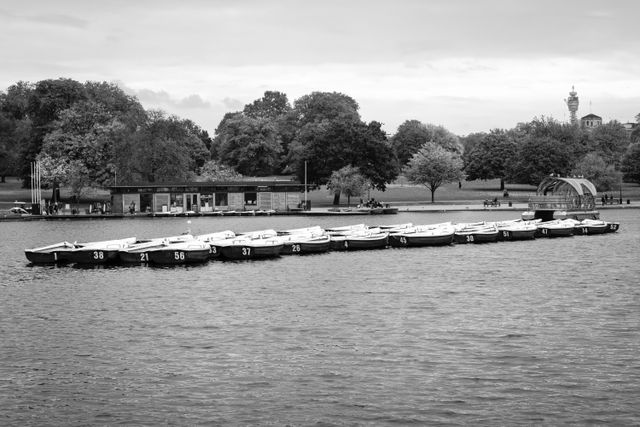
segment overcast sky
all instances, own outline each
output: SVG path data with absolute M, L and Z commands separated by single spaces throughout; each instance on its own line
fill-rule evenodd
M 634 0 L 361 0 L 261 0 L 40 0 L 0 1 L 0 91 L 19 81 L 35 82 L 51 78 L 115 82 L 139 99 L 144 106 L 193 120 L 212 134 L 225 113 L 239 110 L 269 90 L 284 92 L 292 102 L 314 91 L 337 91 L 357 100 L 363 121 L 379 121 L 391 135 L 409 118 L 440 125 L 459 135 L 507 127 L 545 115 L 565 122 L 569 116 L 564 100 L 574 84 L 580 100 L 578 117 L 593 112 L 605 120 L 634 121 L 640 109 L 640 1 Z

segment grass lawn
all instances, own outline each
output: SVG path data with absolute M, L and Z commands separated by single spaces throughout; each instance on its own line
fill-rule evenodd
M 488 181 L 462 181 L 462 187 L 458 188 L 458 182 L 445 184 L 438 189 L 435 194 L 435 204 L 456 204 L 481 203 L 484 199 L 503 198 L 499 180 Z M 375 190 L 370 191 L 363 199 L 373 198 L 384 203 L 399 204 L 431 204 L 431 193 L 425 186 L 415 186 L 400 180 L 395 183 L 387 186 L 387 190 L 383 192 Z M 8 177 L 5 183 L 0 183 L 0 209 L 7 209 L 13 206 L 13 201 L 31 202 L 31 193 L 29 189 L 22 188 L 21 181 L 13 177 Z M 509 193 L 509 200 L 526 203 L 529 196 L 535 194 L 535 186 L 506 183 L 505 186 Z M 308 191 L 307 197 L 313 207 L 328 207 L 332 205 L 333 197 L 326 189 Z M 80 204 L 87 204 L 91 202 L 111 200 L 109 190 L 91 190 L 83 198 Z M 629 199 L 636 201 L 640 200 L 640 185 L 625 183 L 622 189 L 622 196 L 624 200 Z M 61 188 L 61 197 L 64 202 L 70 200 L 70 193 L 67 189 Z M 52 190 L 42 190 L 42 199 L 50 199 Z M 354 206 L 358 204 L 360 197 L 352 198 L 350 205 Z M 342 207 L 347 205 L 347 198 L 342 195 L 341 202 Z M 617 199 L 619 196 L 619 191 L 608 193 Z

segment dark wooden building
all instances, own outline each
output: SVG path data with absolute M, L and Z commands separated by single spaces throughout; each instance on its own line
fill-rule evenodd
M 111 212 L 116 213 L 126 213 L 133 209 L 137 212 L 150 213 L 172 213 L 179 214 L 188 212 L 203 213 L 221 211 L 269 210 L 284 211 L 301 207 L 305 185 L 295 181 L 259 181 L 197 182 L 173 184 L 149 184 L 118 186 L 111 187 Z

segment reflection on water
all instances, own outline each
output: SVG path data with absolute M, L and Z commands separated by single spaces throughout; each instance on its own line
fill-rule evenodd
M 185 219 L 16 223 L 1 223 L 0 307 L 2 342 L 0 349 L 0 423 L 5 425 L 170 424 L 329 424 L 476 424 L 491 425 L 570 424 L 639 424 L 640 291 L 637 255 L 640 244 L 640 219 L 636 211 L 615 210 L 603 217 L 623 223 L 619 234 L 475 245 L 336 253 L 245 262 L 212 262 L 193 266 L 159 267 L 146 265 L 79 268 L 72 266 L 29 266 L 22 249 L 63 240 L 87 241 L 129 236 L 150 237 L 179 234 L 187 227 Z M 292 217 L 190 218 L 193 233 L 233 230 L 280 229 L 314 225 L 331 226 L 375 220 L 386 223 L 494 220 L 513 218 L 511 213 L 466 212 L 443 214 L 403 214 L 388 217 L 312 218 Z

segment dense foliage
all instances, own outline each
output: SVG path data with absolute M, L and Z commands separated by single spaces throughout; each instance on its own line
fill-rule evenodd
M 617 185 L 622 172 L 625 180 L 640 182 L 638 168 L 639 125 L 629 135 L 620 123 L 613 121 L 593 129 L 586 129 L 544 117 L 504 129 L 458 137 L 443 127 L 410 119 L 401 124 L 394 135 L 387 137 L 379 121 L 363 122 L 360 116 L 358 103 L 347 95 L 336 92 L 312 92 L 290 103 L 285 93 L 269 91 L 239 111 L 227 113 L 216 128 L 214 138 L 190 120 L 143 108 L 137 99 L 113 84 L 104 82 L 81 82 L 62 78 L 40 81 L 36 83 L 18 82 L 0 93 L 0 176 L 21 175 L 27 184 L 32 161 L 41 161 L 44 182 L 53 186 L 68 185 L 78 197 L 85 188 L 127 184 L 173 182 L 195 179 L 220 179 L 244 176 L 292 175 L 314 187 L 330 184 L 337 196 L 355 194 L 339 183 L 357 175 L 372 188 L 383 190 L 396 179 L 401 170 L 414 182 L 427 185 L 433 193 L 445 181 L 461 179 L 500 179 L 502 189 L 505 182 L 535 184 L 551 173 L 563 175 L 584 175 L 604 191 Z

